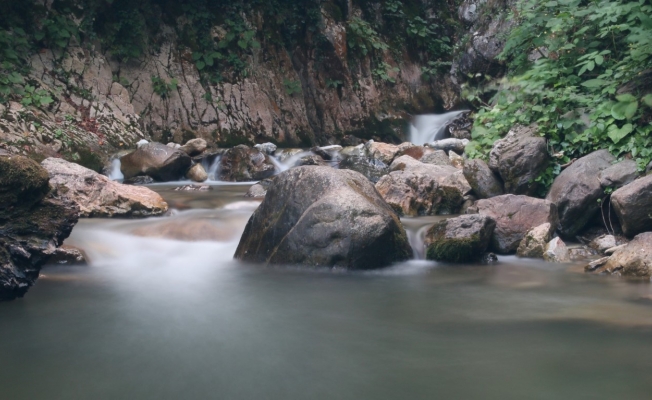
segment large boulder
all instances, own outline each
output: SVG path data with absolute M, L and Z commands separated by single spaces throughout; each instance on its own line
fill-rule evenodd
M 377 159 L 365 156 L 350 156 L 347 157 L 339 163 L 339 168 L 352 170 L 360 173 L 369 179 L 371 182 L 376 183 L 381 179 L 381 177 L 389 173 L 389 166 L 381 161 Z
M 602 187 L 605 188 L 618 189 L 634 181 L 639 176 L 637 164 L 634 160 L 624 160 L 607 168 L 600 172 L 598 178 Z
M 172 181 L 182 179 L 190 167 L 192 162 L 190 156 L 184 152 L 178 149 L 174 149 L 160 143 L 148 143 L 141 146 L 135 151 L 126 155 L 121 158 L 121 171 L 124 175 L 124 179 L 129 179 L 141 175 L 147 175 L 159 181 Z
M 489 167 L 500 175 L 504 183 L 504 188 L 507 193 L 527 195 L 535 195 L 540 188 L 536 180 L 545 170 L 548 165 L 548 152 L 545 138 L 538 136 L 535 127 L 526 127 L 518 126 L 509 131 L 506 137 L 495 142 L 490 154 Z
M 414 216 L 421 215 L 454 214 L 459 212 L 464 202 L 464 196 L 470 192 L 471 188 L 460 170 L 450 166 L 441 166 L 422 163 L 407 155 L 397 158 L 390 166 L 390 173 L 382 177 L 375 186 L 378 191 L 388 204 L 394 208 L 400 215 Z
M 381 142 L 377 142 L 370 140 L 365 144 L 365 148 L 368 155 L 372 158 L 380 161 L 388 165 L 393 161 L 399 151 L 401 150 L 398 145 L 395 145 Z
M 497 253 L 506 254 L 515 252 L 526 234 L 534 228 L 546 223 L 550 224 L 551 234 L 558 223 L 557 207 L 552 202 L 525 196 L 508 194 L 478 201 L 477 205 L 478 213 L 489 216 L 497 223 L 492 240 L 492 247 Z
M 246 261 L 269 264 L 296 264 L 312 266 L 337 267 L 352 269 L 370 269 L 384 267 L 394 262 L 409 259 L 412 253 L 406 234 L 397 215 L 380 197 L 368 179 L 353 171 L 314 166 L 294 168 L 276 176 L 263 201 L 248 222 L 234 257 Z
M 20 156 L 0 156 L 0 300 L 10 300 L 23 296 L 38 278 L 41 266 L 53 255 L 56 249 L 70 233 L 78 219 L 79 210 L 77 205 L 64 197 L 60 197 L 57 192 L 50 190 L 48 173 L 34 161 Z
M 494 173 L 482 159 L 473 159 L 472 160 L 468 160 L 464 163 L 463 172 L 466 179 L 472 188 L 473 191 L 478 198 L 489 198 L 499 196 L 504 194 L 502 183 L 498 177 Z
M 561 235 L 567 237 L 573 237 L 591 221 L 595 214 L 600 208 L 599 200 L 605 195 L 599 179 L 600 172 L 610 167 L 616 159 L 606 150 L 599 150 L 581 158 L 568 167 L 555 179 L 546 199 L 556 204 L 559 214 L 559 224 L 558 229 Z
M 608 258 L 606 262 L 597 272 L 650 279 L 652 276 L 652 232 L 647 232 L 638 235 L 630 242 L 617 250 Z
M 432 260 L 459 263 L 480 260 L 488 248 L 495 226 L 495 222 L 490 218 L 484 215 L 475 214 L 473 215 L 463 215 L 458 217 L 445 220 L 435 224 L 427 233 L 425 242 L 426 250 L 426 258 Z
M 643 232 L 652 231 L 652 175 L 648 175 L 633 182 L 613 192 L 611 198 L 611 202 L 621 224 L 623 232 L 626 236 L 631 237 Z
M 238 182 L 257 181 L 273 176 L 276 172 L 276 168 L 270 159 L 268 155 L 254 148 L 251 148 L 245 145 L 238 145 L 224 153 L 220 162 L 220 179 L 224 181 Z
M 422 156 L 419 160 L 423 163 L 444 166 L 452 166 L 450 159 L 446 152 L 442 150 L 432 150 L 432 152 L 427 153 Z
M 49 175 L 51 184 L 61 196 L 66 198 L 78 205 L 80 217 L 146 217 L 160 215 L 167 211 L 168 205 L 159 194 L 146 187 L 121 184 L 80 165 L 56 158 L 48 158 L 41 163 Z
M 205 139 L 200 138 L 196 138 L 190 140 L 184 145 L 178 148 L 187 154 L 192 157 L 197 156 L 203 153 L 207 148 L 207 143 Z

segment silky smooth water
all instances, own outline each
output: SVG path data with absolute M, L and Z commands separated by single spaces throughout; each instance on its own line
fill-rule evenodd
M 652 397 L 652 294 L 650 285 L 582 274 L 575 265 L 555 265 L 503 256 L 496 266 L 453 266 L 415 260 L 374 272 L 347 272 L 286 267 L 264 268 L 231 260 L 245 223 L 258 203 L 241 198 L 247 186 L 220 186 L 208 193 L 173 192 L 169 186 L 155 186 L 177 210 L 172 217 L 144 220 L 84 220 L 75 229 L 68 242 L 85 248 L 93 263 L 87 267 L 49 266 L 24 299 L 0 305 L 0 399 L 509 399 L 648 399 Z M 418 242 L 418 232 L 435 220 L 431 218 L 404 221 Z

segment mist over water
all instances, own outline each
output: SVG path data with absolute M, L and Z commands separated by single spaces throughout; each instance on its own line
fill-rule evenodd
M 170 217 L 141 220 L 82 220 L 68 241 L 85 249 L 92 261 L 89 267 L 47 266 L 37 284 L 23 300 L 0 304 L 0 381 L 3 399 L 428 399 L 436 398 L 493 399 L 647 399 L 652 391 L 652 294 L 649 285 L 633 285 L 624 281 L 576 273 L 577 267 L 501 256 L 498 266 L 450 266 L 417 259 L 372 273 L 305 269 L 297 266 L 267 268 L 235 262 L 232 257 L 245 224 L 259 202 L 242 199 L 247 186 L 216 185 L 212 192 L 173 192 L 171 186 L 153 185 L 177 211 Z M 403 219 L 413 245 L 422 243 L 424 231 L 441 216 Z
M 462 110 L 460 111 L 454 111 L 442 114 L 427 114 L 414 116 L 409 128 L 409 141 L 414 144 L 419 145 L 423 145 L 438 140 L 444 139 L 445 130 L 446 126 L 461 114 L 469 110 Z

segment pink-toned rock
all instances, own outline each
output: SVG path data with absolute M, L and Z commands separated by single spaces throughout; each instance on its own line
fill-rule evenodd
M 401 149 L 396 145 L 385 143 L 379 142 L 369 141 L 365 146 L 368 153 L 370 157 L 381 161 L 388 165 L 393 161 L 397 154 Z

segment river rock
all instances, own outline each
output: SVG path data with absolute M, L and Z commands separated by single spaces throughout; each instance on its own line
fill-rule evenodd
M 625 246 L 617 250 L 609 257 L 604 265 L 593 267 L 597 272 L 649 279 L 652 275 L 652 232 L 647 232 L 638 235 L 630 242 Z
M 238 182 L 257 181 L 273 176 L 276 170 L 276 168 L 267 155 L 256 149 L 243 145 L 239 145 L 225 152 L 220 162 L 220 179 L 224 181 Z
M 197 156 L 203 153 L 207 148 L 207 141 L 201 138 L 196 138 L 190 140 L 184 145 L 179 148 L 182 151 L 192 157 Z
M 200 182 L 200 183 L 205 181 L 208 179 L 208 175 L 201 163 L 197 163 L 191 167 L 186 174 L 186 177 L 191 180 L 195 182 Z
M 521 195 L 509 194 L 477 201 L 478 213 L 486 215 L 496 221 L 496 227 L 492 240 L 492 248 L 500 254 L 508 254 L 516 251 L 525 235 L 534 228 L 546 223 L 550 224 L 552 231 L 558 224 L 557 208 L 552 202 Z
M 137 176 L 125 180 L 122 182 L 123 184 L 136 185 L 145 185 L 152 184 L 156 182 L 152 177 L 148 176 Z
M 464 165 L 464 158 L 459 155 L 455 152 L 451 150 L 449 153 L 449 159 L 452 166 L 458 169 L 463 169 Z
M 148 143 L 141 146 L 135 151 L 126 155 L 121 158 L 121 171 L 126 179 L 141 175 L 147 175 L 159 181 L 171 181 L 178 180 L 184 177 L 191 165 L 191 158 L 184 152 L 180 150 L 171 148 L 160 143 Z
M 368 155 L 372 158 L 380 161 L 388 165 L 393 161 L 400 149 L 398 145 L 389 144 L 387 143 L 377 142 L 370 140 L 364 145 Z
M 548 262 L 559 263 L 564 263 L 570 261 L 570 257 L 569 252 L 567 247 L 560 237 L 558 237 L 551 240 L 546 246 L 545 251 L 543 255 L 544 260 Z
M 260 151 L 268 155 L 274 155 L 277 149 L 277 146 L 272 143 L 269 142 L 261 144 L 257 144 L 253 147 Z
M 502 183 L 498 177 L 494 173 L 483 160 L 477 159 L 470 160 L 466 160 L 464 164 L 463 172 L 466 179 L 469 183 L 474 193 L 480 198 L 489 198 L 499 196 L 504 194 Z
M 377 183 L 381 177 L 389 173 L 389 166 L 381 161 L 377 159 L 364 156 L 349 156 L 339 163 L 339 169 L 349 169 L 360 173 L 369 179 L 372 183 Z
M 532 258 L 543 258 L 548 243 L 551 239 L 551 233 L 554 229 L 550 223 L 545 223 L 534 228 L 527 233 L 521 241 L 517 250 L 517 254 L 519 257 Z
M 606 188 L 618 189 L 634 181 L 639 176 L 636 162 L 632 160 L 625 160 L 607 168 L 600 172 L 598 178 L 603 189 Z
M 586 226 L 600 208 L 598 200 L 605 196 L 598 177 L 600 172 L 610 167 L 616 159 L 606 150 L 599 150 L 581 158 L 568 167 L 555 179 L 546 199 L 556 204 L 559 212 L 559 223 L 558 230 L 563 237 L 573 237 Z
M 444 150 L 435 150 L 425 154 L 418 160 L 423 163 L 444 166 L 452 166 L 450 159 Z
M 464 215 L 437 223 L 427 231 L 425 244 L 426 246 L 426 258 L 432 260 L 459 263 L 475 261 L 480 260 L 487 249 L 495 227 L 495 222 L 490 218 L 484 215 L 477 215 Z
M 506 137 L 495 142 L 490 154 L 489 167 L 503 179 L 505 191 L 508 193 L 528 195 L 535 195 L 539 188 L 539 184 L 535 181 L 545 170 L 548 164 L 548 153 L 545 139 L 536 134 L 536 127 L 526 127 L 518 126 L 509 131 Z
M 252 198 L 262 198 L 266 196 L 267 191 L 272 184 L 272 179 L 265 179 L 255 184 L 249 189 L 245 195 L 245 197 Z
M 55 250 L 51 257 L 47 261 L 48 264 L 71 265 L 87 265 L 87 258 L 83 251 L 77 248 L 65 245 L 63 245 Z
M 402 156 L 407 155 L 417 160 L 421 160 L 425 154 L 434 153 L 434 150 L 423 146 L 417 146 L 407 142 L 407 146 L 400 145 L 399 147 L 400 149 L 396 156 L 397 158 Z
M 234 257 L 244 261 L 271 264 L 295 264 L 312 266 L 339 267 L 351 269 L 370 269 L 383 267 L 395 262 L 408 259 L 412 253 L 406 234 L 396 214 L 382 199 L 368 180 L 359 173 L 348 170 L 339 170 L 328 167 L 299 167 L 287 171 L 273 178 L 273 184 L 269 189 L 265 198 L 248 222 Z
M 80 165 L 56 158 L 48 158 L 41 164 L 49 174 L 51 184 L 58 192 L 62 196 L 77 204 L 79 208 L 80 217 L 146 217 L 160 215 L 167 211 L 168 205 L 159 194 L 146 187 L 121 184 Z
M 603 254 L 608 250 L 617 246 L 617 240 L 615 236 L 611 235 L 604 235 L 594 239 L 594 240 L 589 243 L 589 247 L 597 251 L 601 254 Z
M 652 231 L 652 175 L 648 175 L 633 182 L 615 191 L 611 197 L 611 202 L 620 222 L 623 232 L 626 236 L 631 237 L 643 232 Z
M 0 300 L 10 300 L 23 296 L 38 278 L 41 266 L 45 263 L 68 236 L 78 219 L 79 209 L 77 205 L 65 197 L 60 197 L 56 190 L 50 191 L 48 172 L 33 161 L 23 156 L 0 156 Z
M 464 153 L 465 148 L 468 144 L 470 140 L 464 139 L 448 138 L 428 143 L 425 145 L 431 148 L 437 150 L 442 150 L 448 153 L 450 151 L 454 151 L 459 154 Z
M 400 156 L 391 165 L 389 174 L 382 177 L 376 185 L 376 189 L 389 205 L 402 215 L 414 216 L 421 215 L 452 214 L 458 213 L 464 201 L 464 196 L 470 192 L 471 188 L 463 176 L 462 171 L 450 166 L 440 166 L 422 163 L 408 156 Z

